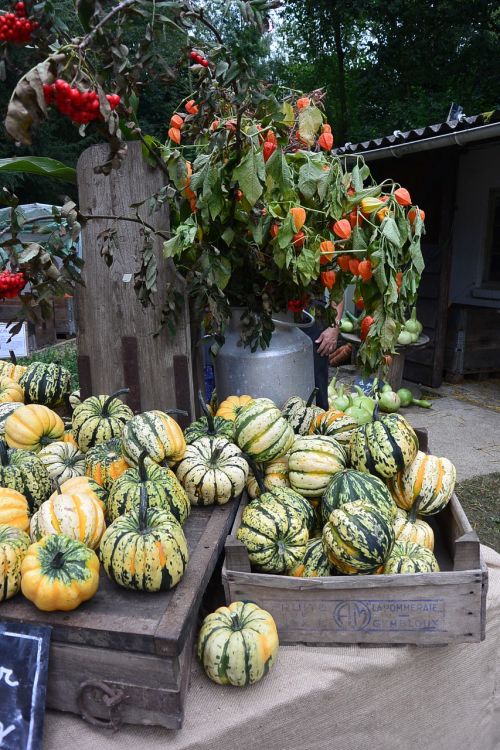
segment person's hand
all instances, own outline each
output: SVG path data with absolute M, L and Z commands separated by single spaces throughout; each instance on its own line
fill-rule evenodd
M 351 344 L 344 344 L 338 348 L 330 355 L 329 359 L 329 363 L 331 367 L 337 367 L 341 365 L 350 363 L 351 359 L 352 352 L 352 348 Z
M 315 342 L 318 346 L 317 353 L 322 356 L 328 356 L 335 351 L 339 333 L 339 329 L 337 328 L 328 327 L 318 337 Z

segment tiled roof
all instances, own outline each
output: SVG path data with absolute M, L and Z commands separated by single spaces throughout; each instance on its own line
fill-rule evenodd
M 471 129 L 488 124 L 500 121 L 500 109 L 492 112 L 471 116 L 462 116 L 458 119 L 414 129 L 404 132 L 396 130 L 390 135 L 354 144 L 348 142 L 335 150 L 338 155 L 355 154 L 376 149 L 388 147 L 444 135 Z

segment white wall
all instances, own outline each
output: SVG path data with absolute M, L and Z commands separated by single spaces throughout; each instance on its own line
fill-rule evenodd
M 486 246 L 487 225 L 489 213 L 489 194 L 491 189 L 496 188 L 500 189 L 500 143 L 492 145 L 471 147 L 460 154 L 456 199 L 453 227 L 453 254 L 450 290 L 450 303 L 456 303 L 500 308 L 500 292 L 492 292 L 491 298 L 480 298 L 472 295 L 473 289 L 481 286 L 483 274 Z

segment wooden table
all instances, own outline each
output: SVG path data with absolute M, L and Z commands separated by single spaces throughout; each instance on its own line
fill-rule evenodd
M 181 728 L 184 714 L 184 701 L 187 690 L 200 603 L 236 514 L 238 503 L 234 501 L 224 506 L 194 507 L 184 526 L 190 557 L 184 576 L 178 585 L 170 591 L 155 594 L 126 590 L 112 582 L 101 569 L 99 590 L 93 598 L 72 612 L 42 613 L 20 594 L 1 606 L 1 619 L 48 625 L 52 627 L 47 698 L 47 707 L 83 715 L 91 722 L 99 726 L 117 726 L 124 722 L 136 724 L 157 724 L 171 728 Z

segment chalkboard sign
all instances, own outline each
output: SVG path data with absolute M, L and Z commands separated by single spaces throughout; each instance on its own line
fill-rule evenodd
M 51 628 L 43 626 L 33 626 L 0 621 L 0 749 L 5 750 L 39 750 L 42 746 L 42 740 L 50 638 Z

